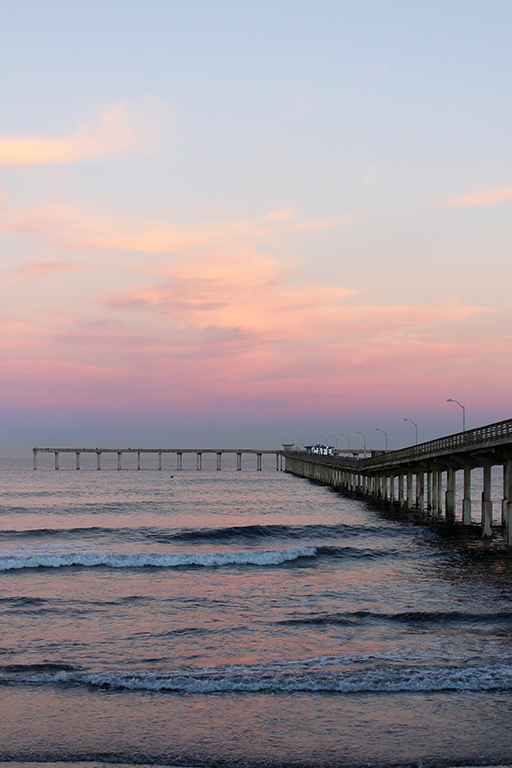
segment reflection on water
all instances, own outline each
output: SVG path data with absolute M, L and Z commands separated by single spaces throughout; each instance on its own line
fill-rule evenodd
M 106 761 L 192 765 L 406 765 L 495 764 L 508 761 L 511 749 L 512 633 L 511 556 L 499 535 L 490 545 L 482 542 L 478 531 L 440 525 L 435 519 L 420 525 L 417 516 L 370 505 L 275 470 L 275 466 L 264 471 L 160 472 L 33 471 L 20 467 L 1 470 L 0 541 L 0 759 L 8 760 Z

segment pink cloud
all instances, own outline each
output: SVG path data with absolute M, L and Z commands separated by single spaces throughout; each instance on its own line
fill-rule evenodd
M 297 340 L 334 338 L 357 333 L 381 333 L 385 330 L 407 329 L 416 326 L 463 320 L 481 309 L 471 307 L 451 305 L 438 307 L 422 306 L 369 306 L 348 304 L 347 299 L 358 292 L 341 286 L 298 284 L 292 281 L 289 270 L 269 256 L 253 251 L 227 251 L 208 254 L 169 264 L 157 285 L 129 290 L 109 298 L 108 303 L 111 307 L 163 314 L 177 327 L 197 327 L 238 328 L 260 339 L 261 343 L 291 343 Z
M 48 258 L 46 259 L 36 259 L 26 263 L 17 269 L 13 271 L 13 275 L 25 278 L 38 278 L 43 277 L 49 274 L 57 274 L 75 271 L 81 269 L 80 265 L 69 261 L 59 260 L 55 258 Z
M 252 402 L 267 403 L 268 412 L 285 413 L 300 408 L 304 413 L 367 397 L 389 401 L 429 395 L 439 380 L 451 381 L 457 372 L 478 364 L 490 371 L 507 356 L 484 340 L 461 342 L 465 319 L 486 309 L 449 303 L 444 305 L 369 306 L 357 290 L 328 282 L 328 275 L 315 283 L 300 282 L 291 260 L 272 255 L 283 234 L 339 226 L 348 219 L 342 216 L 305 222 L 290 209 L 280 209 L 251 220 L 200 223 L 180 226 L 171 223 L 84 214 L 72 205 L 54 205 L 36 209 L 5 212 L 2 230 L 35 235 L 54 247 L 132 249 L 145 253 L 136 266 L 106 253 L 87 262 L 87 271 L 101 273 L 99 279 L 68 275 L 66 299 L 49 291 L 37 293 L 37 314 L 31 327 L 4 324 L 1 377 L 4 402 L 50 404 L 144 412 L 173 406 L 181 410 L 213 407 L 242 409 Z M 78 265 L 64 259 L 35 259 L 17 271 L 20 276 L 36 277 L 75 270 Z M 107 290 L 103 285 L 118 285 L 121 268 L 123 285 L 133 281 L 133 287 Z M 150 256 L 175 251 L 173 258 Z
M 490 207 L 495 206 L 512 199 L 512 186 L 477 190 L 472 192 L 457 196 L 444 201 L 443 205 L 449 207 Z

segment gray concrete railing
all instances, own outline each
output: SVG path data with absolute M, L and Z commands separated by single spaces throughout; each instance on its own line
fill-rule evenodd
M 416 461 L 427 458 L 453 453 L 508 443 L 512 443 L 512 419 L 511 419 L 442 437 L 423 443 L 394 451 L 362 461 L 362 466 L 368 467 L 389 465 L 399 463 Z

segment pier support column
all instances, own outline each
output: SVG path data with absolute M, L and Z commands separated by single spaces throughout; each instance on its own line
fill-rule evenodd
M 422 470 L 416 474 L 416 505 L 419 511 L 423 512 L 425 507 L 424 498 L 424 492 L 425 474 Z
M 122 469 L 122 453 L 123 452 L 119 451 L 117 453 L 117 460 L 118 458 L 117 465 L 117 469 L 120 470 Z
M 426 508 L 429 512 L 432 508 L 432 472 L 430 470 L 427 472 L 426 479 L 427 491 Z
M 101 470 L 101 452 L 99 451 L 97 451 L 97 470 Z
M 395 501 L 395 475 L 391 475 L 390 480 L 390 501 L 393 505 Z
M 196 457 L 196 470 L 200 471 L 201 469 L 202 471 L 202 454 L 201 452 L 197 452 Z
M 447 489 L 445 495 L 445 502 L 446 520 L 449 522 L 455 522 L 455 469 L 451 467 L 447 469 Z
M 75 452 L 76 458 L 76 470 L 80 470 L 80 452 L 78 451 Z
M 410 472 L 408 472 L 406 478 L 407 476 L 407 494 L 406 505 L 408 510 L 411 510 L 413 507 L 413 474 Z
M 182 470 L 182 461 L 183 453 L 181 452 L 177 452 L 176 457 L 177 455 L 177 470 Z
M 404 477 L 401 473 L 398 476 L 398 502 L 400 507 L 402 507 L 404 503 Z
M 257 453 L 257 471 L 262 471 L 262 455 L 261 453 Z
M 507 538 L 507 544 L 512 547 L 512 460 L 509 459 L 507 462 L 507 473 L 508 485 L 506 494 L 508 499 L 507 506 L 506 516 Z
M 241 452 L 237 452 L 237 471 L 241 471 L 242 467 L 242 454 Z
M 439 473 L 436 471 L 432 471 L 432 512 L 437 515 L 439 511 L 438 502 L 438 495 L 439 497 L 438 488 L 438 477 Z
M 55 464 L 55 470 L 59 470 L 59 452 L 55 451 L 57 452 L 54 452 Z
M 137 453 L 137 469 L 140 470 L 141 468 L 141 453 L 139 450 Z
M 442 474 L 441 470 L 436 472 L 437 480 L 437 488 L 436 509 L 437 513 L 441 514 L 442 510 L 442 490 L 443 486 L 442 479 Z
M 34 462 L 33 469 L 36 470 L 37 470 L 37 455 L 38 453 L 37 449 L 33 449 L 33 456 Z
M 279 464 L 280 454 L 278 453 L 276 453 L 276 471 L 279 471 Z
M 510 463 L 508 460 L 503 466 L 503 487 L 502 510 L 502 526 L 507 526 L 508 504 L 510 500 L 509 493 L 509 488 L 511 480 L 509 476 L 510 472 Z
M 491 475 L 492 465 L 485 465 L 483 469 L 483 481 L 482 504 L 482 534 L 484 538 L 492 537 L 492 508 L 491 485 Z
M 471 525 L 471 485 L 471 465 L 465 463 L 464 468 L 464 489 L 462 511 L 462 519 L 463 525 L 467 526 Z
M 221 460 L 222 454 L 221 452 L 217 452 L 217 471 L 220 471 L 221 469 Z

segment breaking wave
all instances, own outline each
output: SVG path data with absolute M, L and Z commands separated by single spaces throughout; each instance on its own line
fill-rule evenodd
M 499 664 L 478 666 L 419 666 L 382 664 L 344 671 L 336 670 L 294 670 L 293 665 L 288 668 L 240 667 L 186 671 L 180 670 L 162 674 L 141 674 L 89 673 L 61 670 L 52 672 L 11 677 L 0 677 L 0 685 L 20 684 L 83 685 L 98 689 L 152 692 L 164 692 L 178 694 L 241 694 L 262 693 L 272 694 L 315 693 L 336 694 L 442 692 L 512 692 L 512 664 Z
M 292 547 L 281 550 L 244 550 L 236 552 L 222 552 L 180 553 L 166 554 L 150 552 L 146 553 L 117 553 L 101 552 L 87 553 L 6 555 L 0 556 L 0 571 L 40 568 L 59 568 L 72 566 L 93 567 L 103 566 L 113 568 L 141 568 L 146 567 L 167 568 L 193 566 L 214 567 L 232 565 L 272 566 L 299 559 L 315 557 L 317 553 L 316 547 Z

